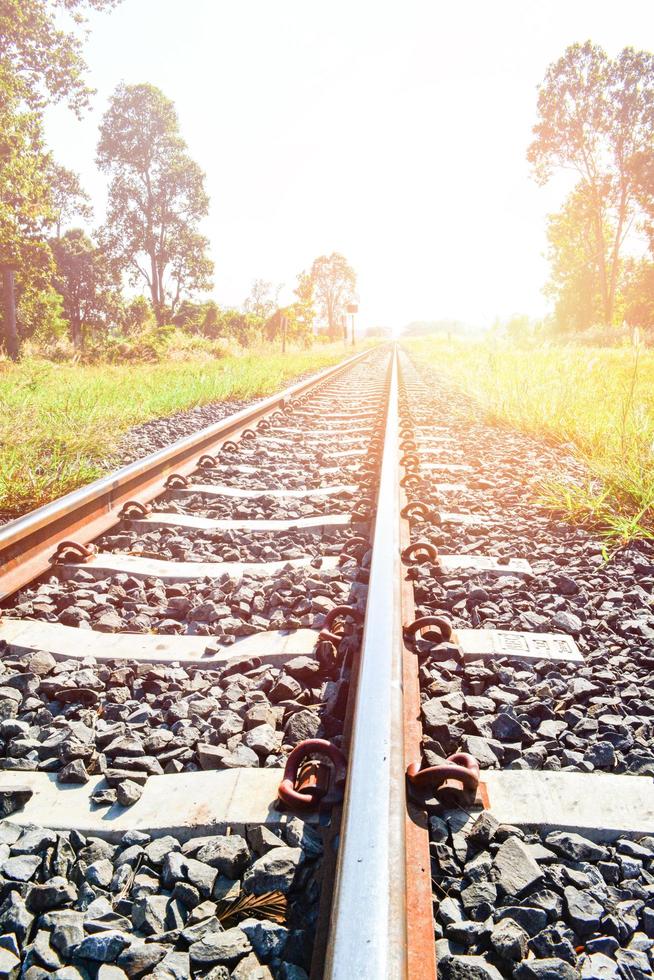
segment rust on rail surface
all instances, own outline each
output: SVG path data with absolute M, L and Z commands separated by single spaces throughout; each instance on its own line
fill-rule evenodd
M 406 847 L 407 927 L 407 945 L 408 949 L 407 976 L 410 980 L 436 980 L 437 972 L 433 926 L 431 864 L 427 815 L 423 807 L 407 796 L 405 832 Z M 405 769 L 422 756 L 422 736 L 420 686 L 416 657 L 407 645 L 403 643 L 404 745 Z M 400 461 L 400 546 L 402 557 L 412 555 L 408 515 L 411 511 L 406 491 L 411 484 L 406 466 Z M 416 622 L 413 581 L 406 575 L 406 569 L 402 566 L 401 597 L 403 634 L 411 633 L 410 626 Z M 401 361 L 398 356 L 398 368 L 400 384 L 400 435 L 411 431 L 402 414 L 403 401 Z
M 0 602 L 51 568 L 50 558 L 64 539 L 72 540 L 79 545 L 86 545 L 119 522 L 121 507 L 135 501 L 144 505 L 164 491 L 171 473 L 185 478 L 213 453 L 231 444 L 244 433 L 252 431 L 252 425 L 268 417 L 272 417 L 291 402 L 336 377 L 370 352 L 363 352 L 348 359 L 174 443 L 115 472 L 7 524 L 0 528 Z

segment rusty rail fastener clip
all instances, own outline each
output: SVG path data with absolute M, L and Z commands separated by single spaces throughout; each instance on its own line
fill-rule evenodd
M 145 516 L 152 512 L 152 508 L 150 504 L 145 504 L 137 500 L 127 500 L 119 512 L 119 517 L 121 518 L 128 519 Z
M 98 552 L 98 548 L 92 544 L 87 545 L 71 540 L 64 540 L 58 544 L 55 551 L 49 559 L 50 564 L 55 564 L 62 560 L 73 561 L 83 563 L 91 559 Z
M 422 770 L 419 763 L 411 763 L 408 767 L 406 773 L 409 782 L 418 789 L 433 789 L 442 800 L 455 802 L 459 800 L 469 803 L 474 802 L 480 782 L 480 767 L 478 762 L 471 754 L 460 752 L 448 757 L 445 762 Z
M 415 500 L 408 503 L 401 509 L 400 513 L 403 518 L 426 520 L 432 516 L 433 510 L 427 503 L 421 500 Z
M 410 544 L 403 549 L 401 556 L 403 562 L 407 564 L 421 564 L 428 561 L 434 563 L 438 562 L 438 549 L 429 541 L 420 540 Z
M 363 616 L 361 610 L 356 607 L 345 605 L 338 605 L 329 610 L 326 615 L 323 626 L 319 634 L 319 640 L 329 640 L 336 648 L 345 635 L 345 620 L 350 617 L 355 623 L 360 624 L 363 622 Z M 336 623 L 341 624 L 339 629 L 334 628 Z
M 430 615 L 417 618 L 412 623 L 405 625 L 403 631 L 405 636 L 414 638 L 419 634 L 424 639 L 431 640 L 435 640 L 439 642 L 448 642 L 452 639 L 453 629 L 451 623 L 443 617 Z M 422 631 L 428 627 L 437 627 L 437 632 L 431 631 L 423 636 Z
M 171 473 L 166 479 L 164 483 L 165 489 L 170 489 L 185 488 L 189 486 L 189 482 L 187 478 L 181 474 L 177 473 Z
M 342 799 L 347 763 L 346 757 L 338 747 L 325 739 L 308 739 L 298 744 L 287 758 L 282 781 L 278 789 L 278 799 L 291 808 L 313 809 L 320 803 L 336 803 Z M 316 760 L 316 756 L 328 757 L 332 765 Z

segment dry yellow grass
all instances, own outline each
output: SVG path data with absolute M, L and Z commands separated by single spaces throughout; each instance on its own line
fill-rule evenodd
M 639 347 L 607 348 L 543 345 L 522 349 L 492 340 L 472 343 L 423 338 L 403 342 L 416 361 L 433 363 L 482 406 L 490 419 L 557 442 L 572 444 L 589 472 L 585 484 L 572 484 L 569 480 L 553 478 L 542 490 L 542 500 L 575 520 L 596 524 L 616 543 L 654 535 L 654 353 Z

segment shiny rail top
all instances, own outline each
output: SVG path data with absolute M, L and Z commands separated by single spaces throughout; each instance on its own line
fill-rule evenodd
M 367 605 L 350 754 L 328 946 L 324 976 L 330 980 L 395 980 L 406 977 L 405 796 L 401 654 L 402 649 L 400 584 L 397 363 L 394 356 L 392 370 Z

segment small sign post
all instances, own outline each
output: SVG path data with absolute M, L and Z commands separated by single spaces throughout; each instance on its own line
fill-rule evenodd
M 347 311 L 351 316 L 351 344 L 354 348 L 355 344 L 355 315 L 358 311 L 358 304 L 354 303 L 347 304 Z

